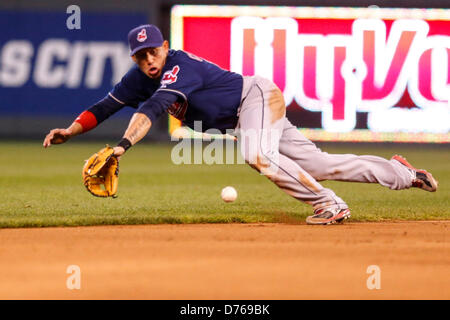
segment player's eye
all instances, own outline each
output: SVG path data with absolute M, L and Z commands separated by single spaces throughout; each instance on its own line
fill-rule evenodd
M 145 59 L 146 57 L 146 52 L 143 50 L 139 51 L 136 54 L 136 58 L 139 60 Z
M 135 54 L 137 59 L 140 60 L 146 60 L 147 58 L 147 53 L 154 57 L 156 57 L 159 53 L 159 52 L 158 48 L 147 48 L 139 51 Z

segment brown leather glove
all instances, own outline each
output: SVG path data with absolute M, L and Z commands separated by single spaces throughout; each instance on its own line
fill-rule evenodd
M 84 185 L 91 194 L 98 197 L 116 197 L 118 186 L 119 162 L 116 156 L 114 156 L 114 149 L 108 146 L 108 145 L 90 157 L 86 162 L 83 168 L 82 175 Z

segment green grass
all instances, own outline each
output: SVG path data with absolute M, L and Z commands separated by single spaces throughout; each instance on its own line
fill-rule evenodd
M 84 143 L 72 141 L 64 145 L 43 149 L 40 142 L 15 143 L 9 142 L 0 143 L 0 167 L 4 169 L 0 177 L 0 227 L 24 227 L 131 224 L 178 223 L 280 222 L 304 221 L 305 217 L 311 214 L 311 208 L 285 194 L 268 180 L 246 165 L 173 165 L 170 159 L 171 145 L 140 144 L 132 149 L 121 160 L 118 199 L 92 197 L 85 189 L 81 180 L 81 171 L 83 160 L 102 147 L 102 143 Z M 350 205 L 353 221 L 408 220 L 450 219 L 450 182 L 449 149 L 444 147 L 439 148 L 402 146 L 345 146 L 321 147 L 325 152 L 336 153 L 372 154 L 387 157 L 397 152 L 406 156 L 415 166 L 429 169 L 440 182 L 439 192 L 430 193 L 415 189 L 395 191 L 373 184 L 334 182 L 322 182 L 325 186 L 331 188 Z M 221 188 L 232 184 L 238 191 L 238 199 L 233 203 L 224 203 L 220 197 Z

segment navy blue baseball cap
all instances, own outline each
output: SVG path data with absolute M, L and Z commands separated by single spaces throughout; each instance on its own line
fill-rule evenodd
M 162 46 L 164 40 L 160 30 L 154 25 L 146 24 L 148 25 L 142 25 L 135 28 L 131 30 L 128 34 L 128 41 L 131 51 L 130 56 L 134 55 L 138 51 L 145 48 L 158 47 Z

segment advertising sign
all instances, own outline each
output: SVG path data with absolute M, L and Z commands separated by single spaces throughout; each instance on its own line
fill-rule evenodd
M 144 14 L 88 13 L 81 12 L 79 28 L 69 29 L 66 21 L 70 16 L 64 12 L 38 12 L 0 11 L 0 83 L 0 115 L 41 116 L 74 116 L 104 97 L 128 70 L 132 63 L 127 43 L 127 32 L 135 26 L 148 22 Z
M 261 75 L 275 82 L 283 92 L 287 108 L 287 117 L 309 138 L 315 140 L 425 142 L 449 142 L 450 116 L 450 9 L 436 9 L 275 7 L 213 6 L 176 6 L 172 8 L 171 29 L 171 48 L 185 50 L 211 61 L 226 69 L 246 75 Z M 171 133 L 181 124 L 172 118 L 170 122 Z

